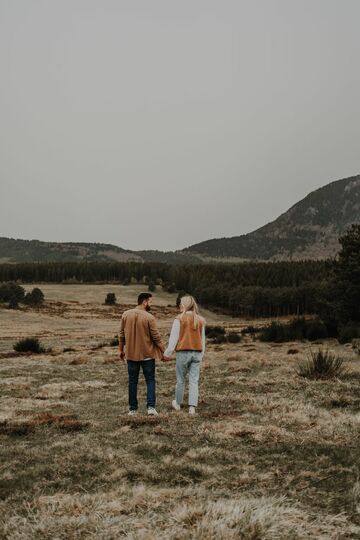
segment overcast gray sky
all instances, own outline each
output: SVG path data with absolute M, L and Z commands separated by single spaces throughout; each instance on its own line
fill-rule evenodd
M 275 218 L 309 192 L 333 180 L 360 173 L 360 31 L 360 0 L 0 0 L 0 236 L 59 241 L 93 241 L 111 243 L 130 249 L 178 249 L 205 239 L 247 233 Z

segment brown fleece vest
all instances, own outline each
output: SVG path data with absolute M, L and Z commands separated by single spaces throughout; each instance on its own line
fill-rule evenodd
M 178 342 L 176 347 L 176 351 L 190 350 L 195 351 L 202 351 L 202 339 L 203 319 L 200 318 L 198 325 L 196 329 L 194 329 L 193 319 L 193 315 L 190 313 L 181 317 L 179 316 L 178 318 L 180 322 L 180 333 Z

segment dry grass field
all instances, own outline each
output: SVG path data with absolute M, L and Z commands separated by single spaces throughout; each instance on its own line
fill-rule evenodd
M 85 285 L 40 285 L 46 296 L 46 304 L 38 309 L 0 310 L 0 538 L 11 540 L 30 539 L 190 539 L 335 539 L 360 538 L 360 360 L 351 349 L 331 340 L 311 347 L 323 346 L 348 359 L 348 373 L 340 379 L 315 381 L 301 378 L 296 373 L 296 366 L 309 352 L 309 343 L 265 344 L 244 337 L 240 344 L 209 345 L 202 367 L 199 412 L 194 418 L 185 410 L 177 414 L 170 406 L 175 384 L 174 363 L 157 365 L 158 417 L 127 417 L 127 378 L 125 365 L 118 361 L 117 348 L 108 344 L 117 332 L 120 312 L 132 304 L 139 290 L 139 286 Z M 172 307 L 176 296 L 162 293 L 156 294 L 154 311 L 164 336 L 168 334 L 176 309 Z M 25 336 L 37 336 L 50 351 L 39 355 L 21 355 L 13 351 L 14 341 Z M 232 329 L 239 329 L 249 321 L 225 318 L 206 312 L 207 319 Z M 113 307 L 102 305 L 107 292 L 115 292 L 120 305 Z M 140 387 L 140 401 L 145 412 L 145 386 L 142 379 Z

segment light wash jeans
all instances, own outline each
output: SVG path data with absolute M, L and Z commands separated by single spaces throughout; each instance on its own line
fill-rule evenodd
M 179 405 L 183 402 L 185 381 L 187 373 L 189 373 L 189 406 L 198 406 L 198 386 L 200 370 L 200 366 L 202 358 L 202 353 L 195 351 L 178 351 L 176 354 L 176 374 L 177 380 L 175 398 L 176 396 L 176 401 Z

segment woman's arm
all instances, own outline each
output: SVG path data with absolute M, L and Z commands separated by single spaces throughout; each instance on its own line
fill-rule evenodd
M 205 330 L 205 323 L 202 328 L 202 356 L 204 355 L 206 347 L 206 343 Z
M 164 353 L 165 358 L 166 357 L 170 357 L 173 353 L 176 348 L 176 346 L 178 342 L 180 334 L 180 323 L 179 319 L 175 319 L 173 323 L 169 340 L 169 343 L 167 348 Z

